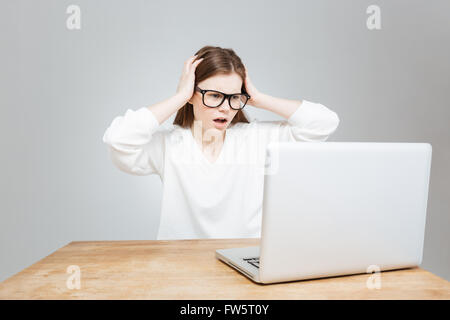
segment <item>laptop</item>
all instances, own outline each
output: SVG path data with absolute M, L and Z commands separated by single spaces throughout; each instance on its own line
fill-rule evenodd
M 215 256 L 255 282 L 263 284 L 347 275 L 414 267 L 420 265 L 422 261 L 432 149 L 430 143 L 355 142 L 271 142 L 266 149 L 266 173 L 264 177 L 264 192 L 260 246 L 222 249 L 216 250 Z

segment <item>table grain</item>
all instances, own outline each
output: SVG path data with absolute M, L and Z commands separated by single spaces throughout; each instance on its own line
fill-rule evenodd
M 224 263 L 215 258 L 215 249 L 252 246 L 259 246 L 259 238 L 241 239 L 148 240 L 110 241 L 73 241 L 25 269 L 0 283 L 0 299 L 48 299 L 52 300 L 73 299 L 173 299 L 306 299 L 450 299 L 450 282 L 443 279 L 419 267 L 392 271 L 381 272 L 381 289 L 368 289 L 366 283 L 371 274 L 365 274 L 270 284 L 259 284 L 255 283 Z M 80 288 L 73 288 L 68 280 L 73 274 L 67 272 L 70 267 L 79 268 Z

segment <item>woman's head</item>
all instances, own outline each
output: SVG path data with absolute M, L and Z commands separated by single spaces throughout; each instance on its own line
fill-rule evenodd
M 196 52 L 197 59 L 204 58 L 195 69 L 195 82 L 194 87 L 204 90 L 214 90 L 222 92 L 226 94 L 241 93 L 245 93 L 245 68 L 240 59 L 233 50 L 210 46 L 206 46 Z M 193 125 L 194 121 L 199 121 L 204 131 L 213 128 L 220 130 L 225 130 L 231 124 L 238 122 L 249 122 L 242 110 L 236 110 L 231 108 L 227 99 L 218 107 L 212 108 L 204 105 L 201 92 L 194 89 L 194 92 L 191 98 L 177 113 L 173 123 L 188 129 Z M 227 122 L 223 125 L 218 124 L 213 120 L 219 117 L 226 118 Z

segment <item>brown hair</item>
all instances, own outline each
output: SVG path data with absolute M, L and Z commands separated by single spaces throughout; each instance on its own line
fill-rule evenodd
M 245 69 L 241 60 L 232 49 L 212 46 L 205 46 L 196 52 L 197 58 L 195 59 L 205 58 L 197 67 L 195 71 L 195 86 L 202 81 L 217 74 L 226 74 L 237 73 L 242 79 L 243 83 L 241 88 L 241 92 L 246 92 L 244 83 L 245 77 Z M 193 105 L 188 102 L 179 109 L 173 123 L 184 128 L 190 128 L 194 120 Z M 238 110 L 231 122 L 231 124 L 242 122 L 249 123 L 249 122 L 242 110 Z

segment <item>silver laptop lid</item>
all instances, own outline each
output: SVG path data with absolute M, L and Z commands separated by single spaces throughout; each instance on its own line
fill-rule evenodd
M 332 142 L 282 142 L 268 144 L 267 151 L 271 165 L 267 170 L 264 185 L 263 213 L 260 254 L 260 279 L 264 282 L 286 281 L 354 273 L 368 272 L 368 268 L 386 270 L 420 265 L 422 258 L 432 147 L 427 143 Z

